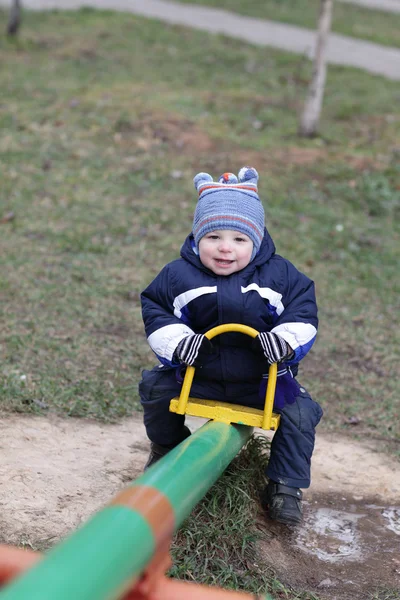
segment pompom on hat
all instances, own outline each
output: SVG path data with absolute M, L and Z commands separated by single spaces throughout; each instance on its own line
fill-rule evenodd
M 265 218 L 263 206 L 259 198 L 257 184 L 259 176 L 255 168 L 249 167 L 244 167 L 239 170 L 238 177 L 232 173 L 224 173 L 216 183 L 209 174 L 203 172 L 196 175 L 193 181 L 199 195 L 198 201 L 195 211 L 193 225 L 193 235 L 197 249 L 202 236 L 216 230 L 231 230 L 238 231 L 248 236 L 253 241 L 253 252 L 251 257 L 252 261 L 259 249 L 264 235 Z

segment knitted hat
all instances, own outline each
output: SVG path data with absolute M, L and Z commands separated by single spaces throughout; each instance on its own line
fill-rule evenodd
M 242 167 L 239 172 L 238 177 L 231 173 L 225 173 L 219 178 L 218 182 L 214 182 L 211 176 L 206 173 L 199 173 L 194 178 L 194 184 L 199 194 L 199 197 L 194 216 L 193 227 L 193 235 L 197 249 L 202 236 L 216 230 L 231 230 L 238 231 L 248 236 L 253 241 L 253 252 L 251 257 L 252 261 L 259 249 L 264 235 L 264 210 L 258 195 L 257 185 L 258 173 L 253 167 Z

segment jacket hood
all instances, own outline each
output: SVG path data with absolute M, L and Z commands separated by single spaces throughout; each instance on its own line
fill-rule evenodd
M 268 261 L 275 253 L 275 245 L 266 227 L 264 230 L 264 236 L 259 250 L 254 258 L 245 269 L 252 267 L 256 267 Z M 180 253 L 181 257 L 198 268 L 208 273 L 212 272 L 201 263 L 200 259 L 196 251 L 196 246 L 192 232 L 185 240 L 182 246 Z

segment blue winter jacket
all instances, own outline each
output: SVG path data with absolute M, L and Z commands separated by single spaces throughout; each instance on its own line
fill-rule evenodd
M 281 365 L 280 372 L 284 372 L 289 365 L 296 375 L 298 362 L 306 355 L 315 341 L 318 323 L 314 284 L 309 278 L 300 272 L 288 261 L 275 253 L 275 245 L 266 229 L 265 235 L 259 251 L 253 261 L 242 270 L 227 276 L 218 276 L 203 265 L 194 249 L 193 236 L 189 235 L 181 249 L 181 258 L 167 264 L 141 295 L 143 317 L 148 343 L 162 364 L 177 368 L 173 355 L 178 344 L 185 336 L 195 333 L 204 333 L 217 325 L 229 323 L 241 323 L 252 327 L 259 331 L 272 331 L 284 338 L 294 351 L 292 358 Z M 259 381 L 268 370 L 268 365 L 264 355 L 251 350 L 252 338 L 240 333 L 225 333 L 211 340 L 216 349 L 196 372 L 196 378 L 229 382 Z

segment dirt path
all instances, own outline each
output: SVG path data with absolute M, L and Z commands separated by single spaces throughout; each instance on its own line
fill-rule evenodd
M 175 25 L 182 25 L 211 33 L 219 33 L 257 45 L 277 48 L 312 57 L 315 49 L 315 31 L 282 23 L 238 15 L 232 12 L 205 6 L 181 4 L 177 2 L 162 0 L 24 0 L 24 8 L 35 10 L 61 9 L 72 10 L 87 6 L 95 8 L 130 12 L 150 18 L 156 18 Z M 356 67 L 395 80 L 400 80 L 400 50 L 338 34 L 330 33 L 326 57 L 328 63 Z M 0 6 L 9 6 L 10 0 L 0 0 Z
M 319 434 L 313 461 L 313 482 L 311 488 L 305 491 L 305 521 L 303 526 L 293 531 L 272 523 L 267 524 L 269 539 L 261 545 L 260 550 L 267 564 L 273 555 L 273 565 L 282 581 L 296 586 L 314 590 L 324 598 L 346 600 L 352 598 L 363 600 L 375 585 L 384 584 L 400 591 L 400 469 L 398 464 L 369 445 L 334 436 Z M 137 477 L 142 471 L 148 450 L 148 444 L 140 418 L 133 418 L 116 425 L 106 425 L 82 420 L 17 416 L 0 418 L 2 432 L 0 460 L 0 512 L 1 542 L 24 543 L 37 547 L 49 547 L 71 532 L 104 504 L 129 481 Z M 189 423 L 192 429 L 200 425 L 202 421 L 193 419 Z

